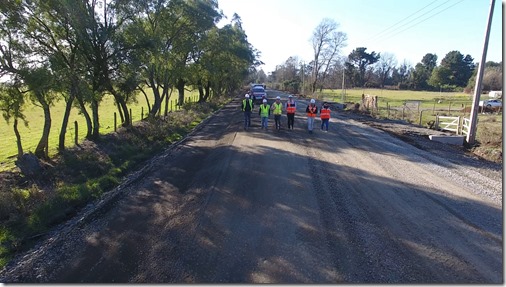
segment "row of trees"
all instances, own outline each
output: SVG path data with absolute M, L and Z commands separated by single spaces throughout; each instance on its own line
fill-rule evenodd
M 301 61 L 296 57 L 289 57 L 284 64 L 277 66 L 275 71 L 270 74 L 267 81 L 273 84 L 277 84 L 287 90 L 294 92 L 307 92 L 311 93 L 326 88 L 337 89 L 335 88 L 372 87 L 376 88 L 393 87 L 399 89 L 424 90 L 450 90 L 465 89 L 471 91 L 474 87 L 476 74 L 478 65 L 470 55 L 464 55 L 457 51 L 449 51 L 438 65 L 438 55 L 428 53 L 413 67 L 405 61 L 399 65 L 394 55 L 389 53 L 368 52 L 366 47 L 359 47 L 355 49 L 347 56 L 342 56 L 341 49 L 346 46 L 347 37 L 345 33 L 338 30 L 338 24 L 330 19 L 323 19 L 321 23 L 316 27 L 311 38 L 314 55 L 313 59 L 308 63 Z M 502 90 L 502 63 L 486 62 L 483 84 L 483 90 Z M 255 77 L 260 78 L 264 71 Z
M 178 105 L 183 103 L 185 87 L 192 86 L 199 90 L 199 102 L 205 101 L 213 96 L 230 93 L 241 85 L 244 78 L 259 64 L 259 53 L 251 46 L 241 25 L 241 19 L 236 14 L 228 25 L 218 28 L 216 24 L 223 17 L 216 0 L 30 0 L 3 0 L 0 9 L 0 110 L 6 122 L 12 121 L 18 144 L 18 156 L 23 153 L 20 136 L 17 126 L 20 121 L 26 123 L 23 108 L 27 99 L 44 110 L 44 125 L 43 134 L 35 151 L 37 157 L 47 157 L 48 141 L 51 124 L 51 106 L 57 101 L 63 100 L 66 104 L 59 139 L 59 150 L 65 149 L 65 135 L 71 108 L 76 106 L 87 121 L 87 139 L 99 136 L 99 105 L 105 94 L 111 94 L 115 99 L 123 125 L 128 126 L 130 122 L 128 105 L 139 93 L 145 96 L 149 109 L 149 116 L 153 117 L 161 113 L 163 100 L 169 98 L 174 87 L 178 92 Z M 154 95 L 152 104 L 147 96 L 150 89 Z

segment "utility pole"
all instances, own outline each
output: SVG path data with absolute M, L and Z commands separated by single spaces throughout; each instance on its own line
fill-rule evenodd
M 341 100 L 344 105 L 345 89 L 344 90 L 345 83 L 345 71 L 343 67 L 342 85 L 342 95 Z
M 492 21 L 495 0 L 491 0 L 489 15 L 486 29 L 485 38 L 481 60 L 479 64 L 479 69 L 477 75 L 474 92 L 473 99 L 472 107 L 470 117 L 470 124 L 469 131 L 466 138 L 467 145 L 473 145 L 475 142 L 476 133 L 477 125 L 477 116 L 478 114 L 480 97 L 482 89 L 482 82 L 485 65 L 489 39 L 490 29 Z
M 304 95 L 304 61 L 302 61 L 302 70 L 301 68 L 302 74 L 302 95 Z

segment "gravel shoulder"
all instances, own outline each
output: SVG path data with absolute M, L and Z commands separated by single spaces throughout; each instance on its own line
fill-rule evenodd
M 0 272 L 0 282 L 13 283 L 367 283 L 503 283 L 502 210 L 502 166 L 481 160 L 456 148 L 430 141 L 424 137 L 422 129 L 391 122 L 369 121 L 360 115 L 333 111 L 329 133 L 317 131 L 310 136 L 305 130 L 304 101 L 299 101 L 295 131 L 261 131 L 257 117 L 253 116 L 253 128 L 242 131 L 242 118 L 236 99 L 200 126 L 187 138 L 158 156 L 101 201 L 87 207 L 78 217 L 59 227 L 32 250 L 18 257 Z

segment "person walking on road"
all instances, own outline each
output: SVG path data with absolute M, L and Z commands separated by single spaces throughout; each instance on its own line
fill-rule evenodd
M 318 108 L 316 107 L 315 100 L 313 99 L 311 99 L 309 104 L 306 109 L 307 118 L 308 128 L 309 133 L 312 133 L 313 131 L 314 124 L 314 120 L 317 114 Z
M 267 131 L 268 125 L 268 120 L 270 113 L 270 107 L 267 102 L 267 99 L 263 99 L 262 103 L 259 108 L 259 114 L 261 118 L 261 129 L 264 129 L 264 126 Z
M 321 128 L 322 131 L 324 131 L 324 125 L 325 127 L 325 132 L 328 132 L 328 128 L 330 117 L 330 113 L 331 111 L 329 106 L 328 103 L 324 102 L 324 103 L 320 110 Z
M 282 105 L 280 96 L 278 96 L 277 95 L 276 100 L 271 107 L 271 109 L 274 115 L 275 124 L 275 128 L 278 130 L 280 130 L 281 124 L 281 117 L 283 109 L 283 105 Z
M 294 121 L 296 109 L 296 103 L 294 100 L 292 95 L 288 95 L 288 100 L 286 104 L 286 111 L 288 122 L 287 124 L 288 128 L 293 130 L 294 126 Z
M 251 125 L 251 114 L 254 107 L 254 103 L 253 102 L 251 98 L 250 100 L 249 94 L 245 94 L 245 97 L 242 102 L 241 107 L 241 108 L 244 113 L 244 128 L 245 130 L 249 128 Z

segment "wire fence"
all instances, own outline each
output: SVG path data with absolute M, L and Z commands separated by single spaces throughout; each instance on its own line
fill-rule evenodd
M 21 138 L 21 142 L 24 153 L 34 152 L 41 137 L 44 123 L 44 116 L 41 110 L 36 108 L 30 108 L 27 112 L 30 118 L 27 126 L 20 122 L 18 126 Z M 13 120 L 8 123 L 5 121 L 0 121 L 0 171 L 12 169 L 18 153 L 17 142 L 13 127 Z M 65 140 L 65 146 L 68 148 L 74 147 L 85 139 L 87 131 L 86 122 L 83 115 L 76 110 L 73 110 L 66 129 Z M 117 111 L 114 111 L 114 103 L 113 108 L 99 109 L 100 129 L 100 134 L 107 134 L 118 130 L 122 123 Z M 62 109 L 54 108 L 51 114 L 52 121 L 48 144 L 49 146 L 48 151 L 50 156 L 57 153 L 58 142 L 62 126 Z M 149 116 L 150 109 L 147 103 L 133 103 L 129 109 L 131 124 L 143 120 Z M 160 115 L 180 110 L 184 107 L 178 104 L 177 99 L 171 99 L 167 103 L 163 102 L 158 115 Z M 198 95 L 185 96 L 185 103 L 196 103 L 199 99 Z

